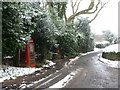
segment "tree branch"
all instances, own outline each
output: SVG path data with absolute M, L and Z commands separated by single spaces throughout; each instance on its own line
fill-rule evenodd
M 77 7 L 75 13 L 77 13 L 80 3 L 82 0 L 80 0 L 77 5 Z
M 73 0 L 71 0 L 71 2 L 72 12 L 74 15 L 74 9 Z
M 63 13 L 64 15 L 65 20 L 67 23 L 67 17 L 65 12 Z
M 69 22 L 77 16 L 82 15 L 80 14 L 85 14 L 89 11 L 93 9 L 94 5 L 94 0 L 91 0 L 91 2 L 88 8 L 77 13 L 75 13 L 68 18 L 67 22 Z
M 73 14 L 77 13 L 78 8 L 80 3 L 82 0 L 78 0 L 80 1 L 76 0 L 74 4 L 73 1 L 74 0 L 71 0 L 71 5 Z M 77 7 L 75 11 L 75 9 L 76 5 Z M 77 3 L 78 1 L 78 5 Z
M 91 14 L 95 13 L 98 9 L 98 7 L 101 1 L 99 0 L 99 1 L 96 6 L 96 8 L 93 12 L 89 12 L 86 14 Z
M 75 5 L 74 3 L 74 7 L 75 7 L 78 1 L 79 0 L 76 0 Z
M 94 18 L 89 21 L 88 23 L 90 23 L 95 20 L 98 15 L 103 8 L 109 1 L 107 2 L 102 5 L 102 1 L 101 3 L 101 7 L 94 17 Z

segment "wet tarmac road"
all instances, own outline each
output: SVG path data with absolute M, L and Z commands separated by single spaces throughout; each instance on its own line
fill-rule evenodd
M 99 57 L 98 57 L 97 53 L 91 53 L 91 54 L 84 56 L 80 58 L 75 63 L 77 64 L 74 64 L 84 69 L 79 73 L 70 81 L 68 85 L 65 86 L 65 88 L 118 88 L 118 69 L 116 69 L 109 67 L 105 64 L 99 61 Z
M 33 86 L 30 87 L 32 88 L 36 89 L 43 88 L 47 88 L 56 83 L 62 79 L 70 73 L 74 71 L 79 70 L 78 72 L 73 78 L 64 88 L 118 88 L 118 69 L 116 69 L 109 67 L 105 64 L 99 61 L 99 57 L 98 55 L 102 52 L 93 52 L 91 53 L 90 53 L 86 55 L 81 56 L 77 59 L 79 60 L 74 61 L 70 64 L 69 64 L 63 68 L 59 71 L 53 74 L 44 80 L 39 82 L 38 83 L 33 85 Z

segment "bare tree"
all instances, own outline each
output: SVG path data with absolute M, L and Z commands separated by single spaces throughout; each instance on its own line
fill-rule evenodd
M 104 3 L 100 0 L 97 0 L 97 2 L 96 6 L 95 3 L 96 0 L 91 0 L 90 4 L 89 4 L 88 8 L 81 11 L 77 11 L 79 10 L 80 3 L 84 0 L 76 0 L 74 4 L 73 1 L 74 0 L 71 0 L 72 13 L 73 13 L 69 18 L 68 16 L 67 22 L 71 22 L 76 16 L 79 16 L 83 14 L 92 14 L 96 13 L 96 15 L 92 18 L 94 19 L 91 19 L 89 23 L 90 23 L 95 20 L 98 15 L 100 12 L 109 1 L 108 1 Z M 94 8 L 94 6 L 95 7 L 95 11 Z M 92 10 L 93 10 L 93 11 L 92 12 Z
M 101 0 L 91 0 L 90 4 L 89 4 L 88 8 L 85 9 L 80 11 L 79 10 L 81 2 L 85 0 L 73 0 L 75 1 L 71 0 L 70 2 L 72 10 L 72 15 L 67 18 L 66 13 L 66 5 L 68 5 L 62 2 L 56 5 L 58 5 L 58 11 L 59 9 L 58 13 L 61 13 L 67 23 L 68 23 L 74 20 L 75 18 L 75 17 L 86 14 L 95 14 L 95 16 L 88 22 L 90 23 L 95 20 L 98 15 L 100 12 L 110 0 L 106 1 L 108 2 L 104 2 Z M 48 6 L 50 10 L 50 11 L 54 12 L 54 2 L 47 2 L 46 6 Z M 96 2 L 98 3 L 95 3 Z

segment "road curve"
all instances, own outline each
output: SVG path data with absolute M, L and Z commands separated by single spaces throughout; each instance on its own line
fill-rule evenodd
M 75 63 L 77 64 L 74 64 L 82 68 L 83 68 L 82 72 L 78 73 L 69 83 L 69 84 L 66 85 L 65 88 L 118 88 L 118 69 L 116 69 L 109 67 L 105 64 L 101 62 L 98 60 L 99 58 L 97 54 L 99 53 L 93 53 L 86 55 L 80 58 Z
M 79 57 L 78 60 L 74 61 L 70 64 L 69 64 L 63 68 L 59 71 L 51 75 L 47 78 L 42 81 L 39 82 L 30 87 L 30 88 L 34 88 L 34 90 L 36 89 L 43 88 L 48 88 L 64 78 L 65 77 L 70 73 L 74 71 L 79 70 L 79 72 L 74 76 L 72 80 L 68 81 L 70 82 L 63 88 L 118 88 L 118 69 L 116 69 L 109 67 L 105 64 L 99 61 L 99 57 L 98 54 L 102 53 L 100 52 L 93 52 L 88 54 L 87 54 Z

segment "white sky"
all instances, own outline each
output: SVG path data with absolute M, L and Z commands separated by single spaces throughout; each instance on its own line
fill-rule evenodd
M 118 3 L 120 0 L 110 0 L 110 1 L 106 6 L 106 8 L 105 6 L 99 14 L 97 18 L 90 24 L 91 26 L 91 30 L 92 32 L 97 34 L 101 34 L 102 30 L 109 30 L 116 34 L 117 36 L 118 34 Z M 83 1 L 82 0 L 83 3 L 80 4 L 80 11 L 81 9 L 81 8 L 86 9 L 88 6 L 91 0 L 85 0 Z M 71 9 L 70 5 L 67 6 L 69 7 L 67 11 L 67 16 L 70 16 L 71 14 Z M 88 16 L 87 17 L 92 18 L 93 16 L 94 15 L 90 15 Z M 103 1 L 107 1 L 109 0 L 105 0 Z M 84 14 L 83 16 L 86 17 Z M 86 1 L 85 3 L 84 1 Z

